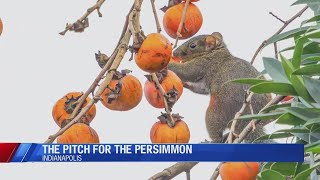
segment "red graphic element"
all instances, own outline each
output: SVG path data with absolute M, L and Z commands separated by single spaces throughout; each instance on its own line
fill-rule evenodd
M 20 144 L 21 143 L 0 143 L 0 163 L 2 162 L 6 162 L 4 163 L 10 162 L 10 161 L 14 155 Z

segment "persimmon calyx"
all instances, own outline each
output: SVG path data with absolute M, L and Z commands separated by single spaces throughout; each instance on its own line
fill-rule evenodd
M 74 98 L 73 94 L 71 98 L 66 97 L 68 96 L 64 97 L 68 100 L 65 101 L 64 109 L 68 114 L 72 114 L 72 113 L 76 107 L 78 103 L 78 101 L 81 97 L 84 94 L 79 95 L 81 96 L 75 97 Z
M 89 22 L 88 18 L 86 18 L 82 21 L 80 21 L 78 20 L 77 22 L 73 23 L 70 29 L 70 31 L 78 32 L 82 32 L 87 28 L 89 27 Z M 66 25 L 69 26 L 69 24 Z
M 165 123 L 169 125 L 170 123 L 169 124 L 169 120 L 170 122 L 169 117 L 167 113 L 162 113 L 161 111 L 161 114 L 158 118 L 161 123 Z M 180 116 L 178 112 L 177 114 L 173 114 L 171 115 L 174 122 L 174 125 L 177 121 L 181 121 L 184 117 Z M 174 126 L 173 124 L 173 126 L 172 129 Z
M 165 6 L 159 9 L 161 10 L 165 13 L 169 8 L 176 5 L 181 3 L 183 0 L 169 0 L 168 2 L 168 6 Z
M 172 108 L 175 103 L 177 102 L 178 98 L 178 91 L 175 87 L 174 85 L 173 88 L 169 91 L 168 92 L 166 97 L 168 104 L 168 105 L 170 109 L 170 112 Z
M 164 69 L 160 71 L 155 73 L 157 77 L 160 84 L 161 84 L 163 80 L 167 77 L 168 73 L 168 70 L 166 69 Z M 155 82 L 154 81 L 152 77 L 152 75 L 146 75 L 144 76 L 148 79 L 147 80 Z
M 120 96 L 120 94 L 122 87 L 122 83 L 120 80 L 116 85 L 114 89 L 112 89 L 112 88 L 108 86 L 107 88 L 110 89 L 110 92 L 105 95 L 108 97 L 108 104 L 110 104 Z
M 105 54 L 100 52 L 99 50 L 98 53 L 95 53 L 95 57 L 97 62 L 98 62 L 98 65 L 102 68 L 106 65 L 110 58 Z

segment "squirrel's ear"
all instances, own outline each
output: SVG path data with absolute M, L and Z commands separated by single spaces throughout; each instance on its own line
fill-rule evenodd
M 212 33 L 213 34 L 207 36 L 205 40 L 207 49 L 213 49 L 221 45 L 223 41 L 223 38 L 221 34 L 217 32 L 216 32 Z
M 216 38 L 216 43 L 218 46 L 222 44 L 223 40 L 223 38 L 222 34 L 218 32 L 214 32 L 213 34 L 212 32 L 212 36 Z

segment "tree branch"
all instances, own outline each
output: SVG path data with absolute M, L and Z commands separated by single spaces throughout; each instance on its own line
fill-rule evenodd
M 174 127 L 175 125 L 175 121 L 173 119 L 169 106 L 168 107 L 167 95 L 165 91 L 161 85 L 157 76 L 155 73 L 151 73 L 152 79 L 155 83 L 157 87 L 161 93 L 163 97 L 165 106 L 165 110 L 168 116 L 168 120 L 167 122 L 170 127 Z
M 177 163 L 170 167 L 166 169 L 165 169 L 161 172 L 160 172 L 149 178 L 149 180 L 168 180 L 172 179 L 183 172 L 187 172 L 191 170 L 194 166 L 198 164 L 198 162 L 190 162 L 186 163 L 180 162 L 181 163 Z
M 91 6 L 93 7 L 88 8 L 84 15 L 81 17 L 75 22 L 71 24 L 67 24 L 64 31 L 63 31 L 58 34 L 63 35 L 64 35 L 69 31 L 77 31 L 77 27 L 75 26 L 80 26 L 82 27 L 79 27 L 79 31 L 82 31 L 87 27 L 83 26 L 82 26 L 85 20 L 87 19 L 90 14 L 96 10 L 97 10 L 99 17 L 102 17 L 102 14 L 100 12 L 100 8 L 105 1 L 106 0 L 98 0 L 95 5 Z
M 159 20 L 157 13 L 157 11 L 155 5 L 155 0 L 150 0 L 151 2 L 152 7 L 155 20 L 157 29 L 157 32 L 160 33 L 161 32 L 161 28 Z
M 84 96 L 84 95 L 89 94 L 98 86 L 98 84 L 106 72 L 107 72 L 107 74 L 104 80 L 99 86 L 99 88 L 95 94 L 95 95 L 91 101 L 84 107 L 81 110 L 65 127 L 61 128 L 58 132 L 53 135 L 49 136 L 49 138 L 44 142 L 47 143 L 52 143 L 58 136 L 62 134 L 74 124 L 80 121 L 81 117 L 96 103 L 100 100 L 100 97 L 111 81 L 116 70 L 119 66 L 124 56 L 128 49 L 128 45 L 131 38 L 132 33 L 128 27 L 125 33 L 121 38 L 120 42 L 113 54 L 110 58 L 108 62 L 104 67 L 96 78 L 92 85 L 90 87 L 86 92 L 83 96 L 86 99 L 87 96 Z M 140 11 L 141 5 L 143 0 L 135 0 L 135 4 L 134 8 L 130 10 L 130 16 L 128 17 L 139 17 L 136 13 Z M 135 27 L 141 25 L 138 25 L 134 24 Z M 123 27 L 127 27 L 126 25 Z M 109 65 L 110 63 L 110 67 L 108 67 Z
M 243 141 L 253 129 L 261 120 L 252 120 L 242 131 L 239 135 L 239 137 L 234 140 L 233 143 L 239 143 Z M 270 101 L 267 105 L 260 110 L 260 113 L 267 108 L 273 105 L 277 104 L 286 97 L 284 96 L 276 96 L 275 98 Z M 219 174 L 219 167 L 224 163 L 220 163 L 216 169 L 215 170 L 210 180 L 216 180 L 218 178 Z
M 251 64 L 253 64 L 253 63 L 261 50 L 266 46 L 268 40 L 273 36 L 279 34 L 292 22 L 303 14 L 308 8 L 308 6 L 305 6 L 304 8 L 292 17 L 289 20 L 285 21 L 284 25 L 273 35 L 269 38 L 267 38 L 269 39 L 262 42 L 262 43 L 256 51 L 251 61 Z
M 286 23 L 287 22 L 283 20 L 274 14 L 275 13 L 269 12 L 269 14 L 276 18 L 278 20 L 282 22 L 282 23 Z
M 274 44 L 275 58 L 276 59 L 278 59 L 278 47 L 276 41 Z
M 177 35 L 174 47 L 172 48 L 176 48 L 180 37 L 182 37 L 181 33 L 183 26 L 184 28 L 186 15 L 188 8 L 188 6 L 190 2 L 190 0 L 186 0 L 185 6 L 183 11 L 182 18 L 179 25 L 176 35 Z
M 233 142 L 233 138 L 236 126 L 238 119 L 244 112 L 247 107 L 250 103 L 253 95 L 254 93 L 251 92 L 245 100 L 244 104 L 243 105 L 239 111 L 238 111 L 234 117 L 234 119 L 232 121 L 232 126 L 231 124 L 229 135 L 227 141 L 228 143 L 232 143 Z

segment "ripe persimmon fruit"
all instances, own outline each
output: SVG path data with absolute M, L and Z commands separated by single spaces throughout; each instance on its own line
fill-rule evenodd
M 95 130 L 89 126 L 85 124 L 81 123 L 77 123 L 73 125 L 61 135 L 57 138 L 57 143 L 68 144 L 80 144 L 95 143 L 99 143 L 99 137 Z
M 181 31 L 182 38 L 181 36 L 180 39 L 186 39 L 191 37 L 194 35 L 199 31 L 201 27 L 203 22 L 203 18 L 201 12 L 197 6 L 192 3 L 189 3 L 185 20 L 184 26 Z M 185 2 L 176 5 L 169 8 L 165 13 L 163 19 L 163 25 L 166 32 L 170 37 L 175 38 L 177 37 L 177 32 L 180 22 L 182 18 L 183 12 L 185 6 Z
M 139 68 L 145 71 L 150 73 L 157 72 L 161 70 L 167 66 L 171 58 L 172 52 L 172 46 L 168 39 L 164 36 L 161 34 L 157 33 L 153 33 L 148 35 L 141 45 L 138 52 L 135 56 L 135 61 Z
M 167 70 L 163 70 L 164 71 L 160 72 L 162 78 L 158 78 L 160 82 L 161 85 L 166 93 L 172 94 L 176 93 L 176 101 L 179 99 L 183 92 L 183 84 L 181 80 L 173 71 Z M 164 99 L 159 89 L 156 87 L 155 82 L 150 79 L 149 79 L 145 82 L 144 89 L 144 94 L 149 104 L 156 108 L 165 108 Z
M 137 106 L 140 102 L 142 98 L 143 93 L 142 90 L 142 86 L 139 80 L 135 77 L 131 75 L 123 74 L 119 74 L 119 72 L 118 72 L 110 83 L 108 88 L 101 94 L 102 102 L 102 104 L 106 107 L 111 110 L 120 111 L 127 111 L 132 109 Z
M 227 163 L 223 163 L 221 167 L 219 168 L 219 172 L 221 176 L 222 180 L 256 180 L 258 173 L 259 173 L 260 165 L 258 162 L 225 162 Z
M 3 28 L 3 23 L 0 17 L 0 36 L 2 34 Z
M 56 102 L 52 110 L 52 114 L 53 118 L 59 127 L 63 127 L 67 124 L 69 119 L 77 104 L 78 103 L 76 103 L 83 94 L 79 92 L 70 92 Z M 89 124 L 94 118 L 96 114 L 96 108 L 94 104 L 81 119 L 83 123 Z M 87 97 L 85 102 L 82 106 L 82 107 L 86 106 L 89 101 L 91 101 L 91 98 Z
M 150 138 L 152 143 L 188 143 L 190 139 L 190 132 L 188 126 L 184 121 L 180 120 L 178 121 L 176 121 L 176 123 L 174 127 L 172 128 L 165 122 L 157 121 L 152 127 L 150 133 Z

